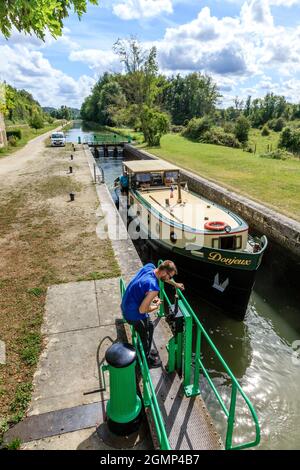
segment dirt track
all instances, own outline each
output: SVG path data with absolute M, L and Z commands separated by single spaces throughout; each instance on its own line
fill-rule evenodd
M 59 127 L 37 137 L 28 142 L 23 148 L 8 156 L 0 159 L 0 178 L 12 172 L 17 172 L 25 167 L 27 163 L 39 156 L 45 149 L 44 140 L 52 134 L 52 133 L 61 129 L 61 125 Z

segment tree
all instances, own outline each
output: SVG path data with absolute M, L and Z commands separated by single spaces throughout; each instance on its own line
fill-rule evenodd
M 30 121 L 30 127 L 31 127 L 37 130 L 38 129 L 43 128 L 44 125 L 43 118 L 40 113 L 36 112 L 35 112 L 32 117 Z
M 242 143 L 246 143 L 248 140 L 249 132 L 250 128 L 250 124 L 248 120 L 245 116 L 242 115 L 237 119 L 234 131 L 235 137 Z
M 169 79 L 163 91 L 163 105 L 166 111 L 171 114 L 173 123 L 179 125 L 184 125 L 194 117 L 202 117 L 206 114 L 212 114 L 215 110 L 216 103 L 221 96 L 219 93 L 216 85 L 210 77 L 197 72 L 198 73 L 192 73 L 184 77 L 178 75 Z
M 97 0 L 36 0 L 32 1 L 24 0 L 1 0 L 0 5 L 0 30 L 7 39 L 11 34 L 11 32 L 14 26 L 19 32 L 23 32 L 29 34 L 34 34 L 39 38 L 44 40 L 46 30 L 48 30 L 53 37 L 61 36 L 63 27 L 63 20 L 69 16 L 69 12 L 72 7 L 80 19 L 82 15 L 86 12 L 88 2 L 95 5 L 99 4 Z
M 121 112 L 126 106 L 126 99 L 121 87 L 118 82 L 112 81 L 105 84 L 102 88 L 100 93 L 100 97 L 98 102 L 98 106 L 99 114 L 101 114 L 102 119 L 100 121 L 101 124 L 108 125 L 118 125 L 122 124 L 121 119 L 125 115 Z
M 145 139 L 149 146 L 159 146 L 162 135 L 168 132 L 170 123 L 167 115 L 145 105 L 144 105 L 142 109 L 141 116 L 141 123 L 142 129 Z
M 279 148 L 284 148 L 294 153 L 299 154 L 300 152 L 300 130 L 298 129 L 294 129 L 287 127 L 285 128 L 284 128 L 280 136 L 279 142 L 278 145 Z

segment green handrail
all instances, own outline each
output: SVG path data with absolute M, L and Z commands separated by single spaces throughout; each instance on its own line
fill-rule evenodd
M 258 445 L 260 441 L 260 429 L 257 416 L 253 406 L 249 399 L 243 391 L 236 378 L 226 363 L 206 331 L 192 308 L 183 294 L 181 290 L 177 289 L 176 292 L 180 299 L 180 307 L 185 319 L 192 318 L 193 323 L 196 327 L 196 339 L 193 383 L 190 384 L 192 362 L 189 357 L 185 357 L 186 350 L 183 351 L 183 358 L 184 362 L 183 373 L 183 378 L 185 390 L 187 396 L 192 396 L 199 393 L 199 375 L 201 369 L 216 397 L 227 419 L 227 430 L 225 444 L 225 450 L 235 450 L 248 448 Z M 212 380 L 208 371 L 205 367 L 201 359 L 201 349 L 203 336 L 204 337 L 216 356 L 230 378 L 232 383 L 232 390 L 229 411 L 228 411 L 223 399 L 218 392 Z M 255 440 L 234 446 L 232 444 L 232 440 L 234 428 L 237 391 L 242 396 L 249 409 L 254 422 L 256 435 Z M 161 290 L 160 293 L 161 299 L 165 299 L 169 307 L 171 303 L 165 291 L 164 285 L 162 282 L 160 286 Z M 185 337 L 185 345 L 188 341 L 192 341 L 191 337 Z
M 132 336 L 132 342 L 136 349 L 139 364 L 143 381 L 143 402 L 145 407 L 149 407 L 151 411 L 154 423 L 159 444 L 161 450 L 171 450 L 162 416 L 159 407 L 154 387 L 151 378 L 146 357 L 145 355 L 143 346 L 139 336 L 131 325 L 130 327 Z M 124 295 L 126 288 L 123 278 L 120 278 L 120 286 L 121 298 Z

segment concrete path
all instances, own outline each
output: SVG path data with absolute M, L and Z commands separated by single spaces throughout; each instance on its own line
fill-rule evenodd
M 117 339 L 124 340 L 122 333 L 123 328 L 118 320 L 122 320 L 120 310 L 119 278 L 103 280 L 79 282 L 53 286 L 48 290 L 45 319 L 43 329 L 47 342 L 46 347 L 40 359 L 38 369 L 34 377 L 34 390 L 30 407 L 27 416 L 40 415 L 61 410 L 62 419 L 61 426 L 64 427 L 63 417 L 65 411 L 78 406 L 101 401 L 105 403 L 108 398 L 108 392 L 102 393 L 98 392 L 85 395 L 85 393 L 99 389 L 99 364 L 103 361 L 106 349 Z M 86 429 L 82 429 L 36 440 L 23 444 L 22 449 L 110 449 L 98 437 L 95 426 Z M 143 449 L 151 448 L 151 440 L 148 436 L 137 448 Z M 99 403 L 99 408 L 103 408 L 103 404 Z M 48 433 L 48 429 L 40 430 Z

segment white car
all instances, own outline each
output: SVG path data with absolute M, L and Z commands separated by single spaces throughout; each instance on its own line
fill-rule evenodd
M 59 146 L 65 146 L 66 142 L 65 136 L 63 132 L 56 132 L 51 134 L 51 145 L 52 147 Z

